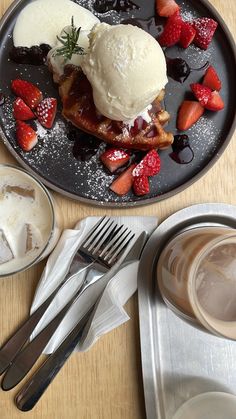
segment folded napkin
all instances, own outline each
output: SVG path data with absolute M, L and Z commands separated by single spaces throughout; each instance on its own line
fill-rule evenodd
M 99 337 L 130 319 L 123 307 L 129 298 L 133 295 L 137 288 L 137 282 L 138 260 L 124 267 L 109 280 L 108 284 L 104 285 L 102 279 L 85 291 L 73 305 L 66 315 L 43 352 L 48 354 L 54 352 L 60 344 L 76 324 L 83 316 L 85 312 L 97 302 L 89 322 L 83 333 L 81 340 L 76 349 L 82 351 L 88 350 L 96 341 Z M 31 313 L 35 311 L 64 278 L 67 272 L 72 259 L 77 249 L 89 231 L 99 219 L 99 217 L 89 217 L 77 223 L 73 230 L 68 229 L 64 231 L 55 249 L 49 257 L 36 291 L 31 308 Z M 81 273 L 69 281 L 58 293 L 35 329 L 31 337 L 32 340 L 49 322 L 71 298 L 78 288 L 84 277 L 85 273 Z M 136 240 L 141 232 L 145 231 L 150 234 L 157 226 L 158 221 L 156 217 L 144 217 L 129 216 L 114 218 L 117 223 L 127 225 L 136 235 Z

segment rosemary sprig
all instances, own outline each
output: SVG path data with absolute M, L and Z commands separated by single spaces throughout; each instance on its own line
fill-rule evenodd
M 74 25 L 74 20 L 72 16 L 71 24 L 71 28 L 72 28 L 70 33 L 64 31 L 64 35 L 63 33 L 60 38 L 58 35 L 57 38 L 59 41 L 63 46 L 56 49 L 55 56 L 64 56 L 66 62 L 67 61 L 71 59 L 73 54 L 75 54 L 84 55 L 85 53 L 84 48 L 78 45 L 78 42 L 80 34 L 81 27 L 77 29 Z

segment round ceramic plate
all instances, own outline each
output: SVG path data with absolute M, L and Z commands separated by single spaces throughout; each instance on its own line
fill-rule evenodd
M 166 56 L 171 57 L 183 57 L 192 68 L 198 68 L 209 62 L 214 66 L 219 74 L 223 86 L 221 92 L 225 105 L 224 111 L 218 112 L 205 112 L 204 116 L 188 131 L 191 146 L 194 153 L 194 158 L 191 163 L 182 165 L 175 162 L 171 157 L 172 148 L 160 152 L 162 167 L 160 172 L 157 176 L 150 178 L 150 194 L 143 197 L 137 197 L 131 192 L 123 197 L 119 197 L 109 190 L 109 186 L 112 182 L 115 176 L 107 173 L 99 159 L 99 154 L 104 150 L 105 144 L 101 142 L 95 155 L 86 161 L 79 160 L 73 156 L 74 143 L 68 139 L 68 127 L 60 114 L 60 106 L 54 126 L 51 130 L 38 129 L 39 141 L 36 147 L 29 153 L 23 152 L 16 144 L 14 122 L 12 115 L 12 104 L 14 97 L 10 90 L 11 79 L 22 78 L 38 84 L 45 96 L 58 97 L 57 88 L 52 82 L 52 78 L 46 66 L 19 65 L 9 61 L 9 51 L 12 46 L 12 33 L 17 16 L 29 1 L 25 0 L 16 0 L 8 10 L 0 23 L 0 70 L 1 90 L 7 97 L 6 104 L 0 108 L 0 119 L 2 130 L 2 137 L 7 147 L 20 164 L 33 173 L 45 184 L 51 188 L 67 196 L 90 204 L 114 207 L 130 207 L 154 203 L 174 195 L 187 187 L 205 173 L 217 160 L 227 145 L 233 133 L 235 121 L 236 87 L 235 70 L 236 66 L 235 47 L 229 31 L 220 16 L 206 0 L 194 0 L 178 1 L 181 7 L 183 18 L 187 20 L 202 16 L 207 16 L 216 20 L 219 24 L 212 42 L 207 51 L 203 51 L 192 45 L 185 51 L 177 46 L 166 49 Z M 149 19 L 155 15 L 155 0 L 135 0 L 136 4 L 140 6 L 140 10 L 133 12 L 119 14 L 114 11 L 96 15 L 103 21 L 116 24 L 123 20 L 135 17 L 139 19 L 148 19 L 148 24 L 143 23 L 147 29 L 151 31 L 153 35 L 157 35 L 161 30 L 164 19 Z M 165 106 L 172 116 L 167 129 L 177 135 L 176 124 L 177 110 L 183 99 L 190 91 L 190 83 L 200 81 L 205 71 L 194 71 L 185 82 L 181 84 L 171 79 L 166 87 Z M 77 4 L 88 7 L 92 12 L 94 1 L 77 0 Z

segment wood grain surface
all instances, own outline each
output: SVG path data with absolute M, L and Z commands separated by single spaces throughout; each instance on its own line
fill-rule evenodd
M 145 412 L 142 387 L 137 302 L 137 296 L 134 296 L 127 304 L 126 308 L 131 317 L 130 321 L 100 339 L 88 353 L 73 355 L 50 386 L 45 394 L 33 411 L 26 413 L 19 412 L 14 404 L 14 397 L 21 385 L 7 393 L 0 391 L 0 419 L 13 419 L 25 416 L 32 419 L 145 419 Z M 132 209 L 103 209 L 85 205 L 65 198 L 58 194 L 54 194 L 63 211 L 65 220 L 65 227 L 72 227 L 78 220 L 91 215 L 125 215 L 156 215 L 162 220 L 179 209 L 195 203 L 214 202 L 221 202 L 236 204 L 235 182 L 236 176 L 236 134 L 221 158 L 208 173 L 185 191 L 165 201 L 149 206 Z M 44 262 L 20 274 L 0 280 L 0 345 L 7 337 L 28 314 L 34 291 L 44 266 Z M 210 0 L 223 17 L 232 33 L 236 36 L 235 18 L 236 14 L 236 0 Z M 0 163 L 16 163 L 2 143 L 0 143 Z M 0 0 L 0 16 L 12 2 L 11 0 Z M 4 88 L 4 84 L 0 80 L 0 89 Z

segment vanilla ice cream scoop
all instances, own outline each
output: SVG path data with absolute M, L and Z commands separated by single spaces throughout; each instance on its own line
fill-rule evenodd
M 157 41 L 150 35 L 141 29 L 132 25 L 121 25 L 112 26 L 102 23 L 94 26 L 89 36 L 90 40 L 90 47 L 88 52 L 83 58 L 81 65 L 83 71 L 92 85 L 94 102 L 96 107 L 101 114 L 114 120 L 123 121 L 129 121 L 134 119 L 144 111 L 154 100 L 165 86 L 168 80 L 166 73 L 166 61 L 162 50 Z

